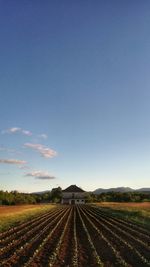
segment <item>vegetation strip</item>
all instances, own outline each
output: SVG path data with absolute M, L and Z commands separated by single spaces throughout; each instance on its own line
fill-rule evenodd
M 101 215 L 100 218 L 104 223 L 108 224 L 112 227 L 116 229 L 118 231 L 122 233 L 126 236 L 134 240 L 134 241 L 139 243 L 143 246 L 148 250 L 150 251 L 150 249 L 149 244 L 144 242 L 140 239 L 132 235 L 126 231 L 122 229 L 117 225 L 117 226 L 115 225 L 116 223 L 114 219 L 112 224 L 112 221 L 111 223 L 109 218 L 108 216 L 105 220 Z M 97 215 L 96 211 L 94 211 L 90 210 L 90 211 L 94 216 L 96 212 Z
M 120 266 L 124 266 L 126 267 L 128 266 L 128 262 L 127 264 L 126 261 L 122 258 L 120 254 L 114 247 L 111 243 L 103 234 L 94 224 L 86 214 L 83 210 L 82 208 L 82 213 L 84 214 L 86 218 L 92 226 L 101 237 L 107 244 L 111 249 L 113 253 L 117 259 L 117 260 L 120 264 Z
M 80 212 L 78 208 L 77 209 L 82 225 L 84 230 L 88 238 L 88 240 L 93 252 L 93 256 L 94 255 L 98 266 L 103 267 L 104 266 L 98 254 L 97 253 L 97 252 L 93 243 L 90 236 L 88 231 L 82 218 Z
M 53 208 L 49 211 L 44 212 L 44 214 L 40 214 L 39 216 L 39 214 L 35 217 L 33 219 L 29 219 L 28 217 L 28 221 L 23 222 L 20 224 L 14 227 L 11 227 L 11 228 L 0 233 L 0 239 L 3 239 L 7 237 L 8 235 L 8 237 L 13 233 L 17 231 L 21 231 L 20 230 L 25 228 L 26 227 L 31 225 L 31 223 L 36 222 L 38 222 L 40 218 L 44 218 L 45 217 L 49 214 L 54 211 L 55 213 L 56 209 L 60 209 L 60 207 L 56 208 Z
M 41 216 L 41 217 L 34 221 L 32 221 L 26 226 L 25 226 L 19 230 L 20 229 L 13 230 L 15 231 L 8 236 L 0 240 L 0 247 L 2 247 L 5 243 L 10 244 L 7 242 L 11 242 L 12 239 L 13 241 L 14 242 L 17 237 L 17 240 L 20 235 L 22 238 L 22 235 L 28 233 L 33 230 L 33 226 L 35 231 L 36 226 L 38 226 L 38 227 L 43 223 L 45 223 L 48 219 L 52 219 L 56 214 L 60 212 L 60 210 L 53 210 L 52 212 L 45 215 L 46 216 Z M 1 248 L 0 250 L 1 252 Z
M 101 222 L 98 222 L 100 221 L 88 212 L 88 215 L 93 218 L 109 232 L 116 238 L 119 240 L 132 251 L 136 252 L 135 253 L 139 258 L 142 262 L 148 266 L 150 266 L 150 261 L 143 256 L 138 250 L 129 243 L 122 238 L 117 234 L 111 230 L 111 229 Z M 88 217 L 86 218 L 89 220 L 91 220 Z M 97 229 L 99 230 L 98 227 Z
M 72 262 L 72 266 L 74 267 L 78 267 L 78 247 L 77 240 L 76 225 L 76 210 L 74 207 L 74 218 L 73 231 L 74 245 L 73 257 Z
M 48 266 L 51 267 L 53 266 L 56 260 L 56 259 L 58 256 L 60 248 L 61 245 L 65 234 L 68 226 L 68 224 L 72 214 L 72 208 L 67 219 L 64 229 L 62 233 L 55 249 L 51 255 L 50 255 L 49 259 Z
M 134 223 L 129 223 L 119 220 L 108 213 L 104 213 L 98 208 L 92 207 L 88 205 L 73 205 L 63 206 L 62 206 L 49 211 L 7 231 L 1 236 L 0 249 L 1 262 L 0 266 L 5 267 L 49 267 L 64 267 L 68 266 L 73 267 L 83 267 L 87 266 L 100 267 L 107 267 L 111 265 L 113 267 L 143 267 L 150 266 L 149 239 L 146 235 L 145 229 L 134 227 Z
M 117 219 L 117 221 L 122 223 L 128 226 L 132 227 L 145 234 L 150 238 L 150 231 L 147 229 L 142 225 L 142 226 L 138 223 L 132 221 L 128 219 L 123 218 L 123 219 L 119 217 L 119 216 L 115 214 L 115 215 L 110 211 L 107 210 L 106 212 L 105 208 L 98 207 L 96 206 L 95 208 L 95 204 L 93 207 L 93 205 L 89 205 L 92 207 L 96 209 L 97 210 L 98 210 L 107 216 L 109 216 L 109 217 L 114 219 L 114 217 L 116 221 Z
M 43 227 L 47 226 L 48 222 L 52 220 L 54 216 L 58 216 L 56 215 L 60 213 L 57 210 L 53 216 L 53 214 L 47 218 L 46 217 L 46 222 L 45 219 L 41 222 L 35 226 L 33 224 L 34 228 L 32 226 L 31 228 L 28 232 L 27 230 L 29 229 L 24 229 L 26 230 L 25 234 L 18 239 L 19 238 L 15 239 L 14 239 L 8 242 L 6 246 L 3 246 L 0 250 L 0 255 L 2 259 L 2 255 L 7 251 L 7 254 L 9 251 L 9 255 L 13 253 L 10 252 L 11 247 L 12 248 L 14 252 L 18 246 L 19 247 L 22 241 L 24 242 L 28 240 L 29 238 L 29 241 L 34 234 L 35 233 L 39 231 L 41 230 L 39 229 L 43 229 Z
M 69 213 L 69 210 L 66 210 L 65 214 L 61 217 L 61 219 L 57 222 L 55 226 L 46 237 L 41 243 L 35 251 L 32 257 L 31 256 L 27 263 L 24 264 L 24 267 L 30 267 L 32 262 L 37 256 L 39 252 L 46 243 L 49 238 L 51 237 L 54 232 L 60 225 L 64 218 L 67 213 Z
M 48 236 L 52 234 L 54 229 L 58 226 L 62 219 L 63 218 L 68 211 L 67 209 L 64 211 L 62 211 L 62 214 L 60 213 L 59 214 L 51 223 L 46 225 L 46 227 L 41 230 L 40 233 L 38 233 L 32 238 L 22 246 L 17 249 L 11 257 L 2 262 L 3 266 L 7 263 L 11 263 L 11 261 L 16 262 L 18 261 L 22 254 L 23 253 L 27 252 L 29 250 L 33 243 L 34 243 L 49 229 L 50 225 L 52 224 L 52 225 L 56 222 L 56 223 L 55 227 L 51 230 L 50 231 L 49 235 Z M 58 221 L 58 220 L 60 217 L 62 218 Z M 41 242 L 39 246 L 39 247 L 41 246 Z M 46 240 L 47 236 L 46 238 L 43 240 Z M 63 214 L 64 214 L 63 216 L 61 215 Z M 58 223 L 57 224 L 57 220 L 58 222 Z M 38 250 L 37 248 L 36 251 Z M 65 211 L 65 214 L 64 213 Z
M 146 234 L 139 232 L 139 228 L 138 231 L 135 227 L 135 229 L 131 228 L 134 226 L 132 224 L 132 227 L 130 227 L 130 223 L 127 225 L 123 223 L 120 221 L 119 221 L 115 218 L 105 214 L 97 209 L 95 209 L 96 214 L 102 218 L 102 217 L 106 219 L 110 218 L 109 219 L 109 221 L 110 221 L 118 225 L 119 225 L 124 228 L 128 231 L 132 232 L 132 233 L 140 236 L 140 238 L 148 239 L 150 242 L 150 236 L 149 236 Z

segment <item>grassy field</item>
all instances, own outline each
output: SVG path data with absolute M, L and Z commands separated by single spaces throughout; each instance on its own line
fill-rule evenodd
M 103 208 L 103 210 L 107 211 L 107 213 L 109 213 L 120 218 L 134 221 L 135 222 L 143 225 L 150 229 L 150 202 L 136 203 L 125 203 L 107 202 L 102 202 L 100 203 L 96 203 L 96 205 Z
M 37 205 L 29 205 L 11 206 L 0 206 L 0 232 L 20 223 L 34 217 L 39 214 L 42 214 L 47 211 L 55 207 L 56 207 L 56 205 L 48 204 L 41 204 Z

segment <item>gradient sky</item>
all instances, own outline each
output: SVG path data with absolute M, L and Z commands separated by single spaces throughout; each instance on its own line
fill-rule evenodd
M 143 0 L 100 0 L 89 0 L 37 1 L 0 0 L 0 155 L 0 187 L 4 190 L 18 190 L 23 192 L 44 191 L 60 185 L 63 189 L 71 184 L 76 184 L 86 190 L 93 190 L 99 187 L 104 188 L 122 186 L 129 186 L 135 188 L 150 187 L 150 0 Z

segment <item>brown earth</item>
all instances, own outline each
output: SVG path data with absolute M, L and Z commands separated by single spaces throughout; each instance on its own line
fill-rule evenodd
M 66 206 L 59 206 L 40 216 L 28 221 L 0 234 L 0 247 L 1 267 L 44 267 L 49 266 L 58 267 L 76 267 L 74 266 L 83 267 L 136 267 L 145 267 L 150 265 L 150 231 L 135 223 L 115 218 L 101 208 L 85 205 L 73 206 L 70 205 Z

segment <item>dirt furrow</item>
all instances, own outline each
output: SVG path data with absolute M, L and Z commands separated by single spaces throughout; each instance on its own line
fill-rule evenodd
M 50 233 L 57 223 L 67 211 L 67 209 L 65 209 L 54 218 L 53 221 L 47 224 L 46 225 L 41 231 L 37 231 L 34 236 L 30 238 L 27 242 L 23 243 L 23 245 L 19 246 L 11 256 L 9 253 L 6 253 L 6 257 L 4 261 L 2 261 L 2 266 L 17 266 L 19 267 L 21 262 L 21 264 L 25 262 L 34 254 L 35 250 L 39 247 L 45 237 Z

